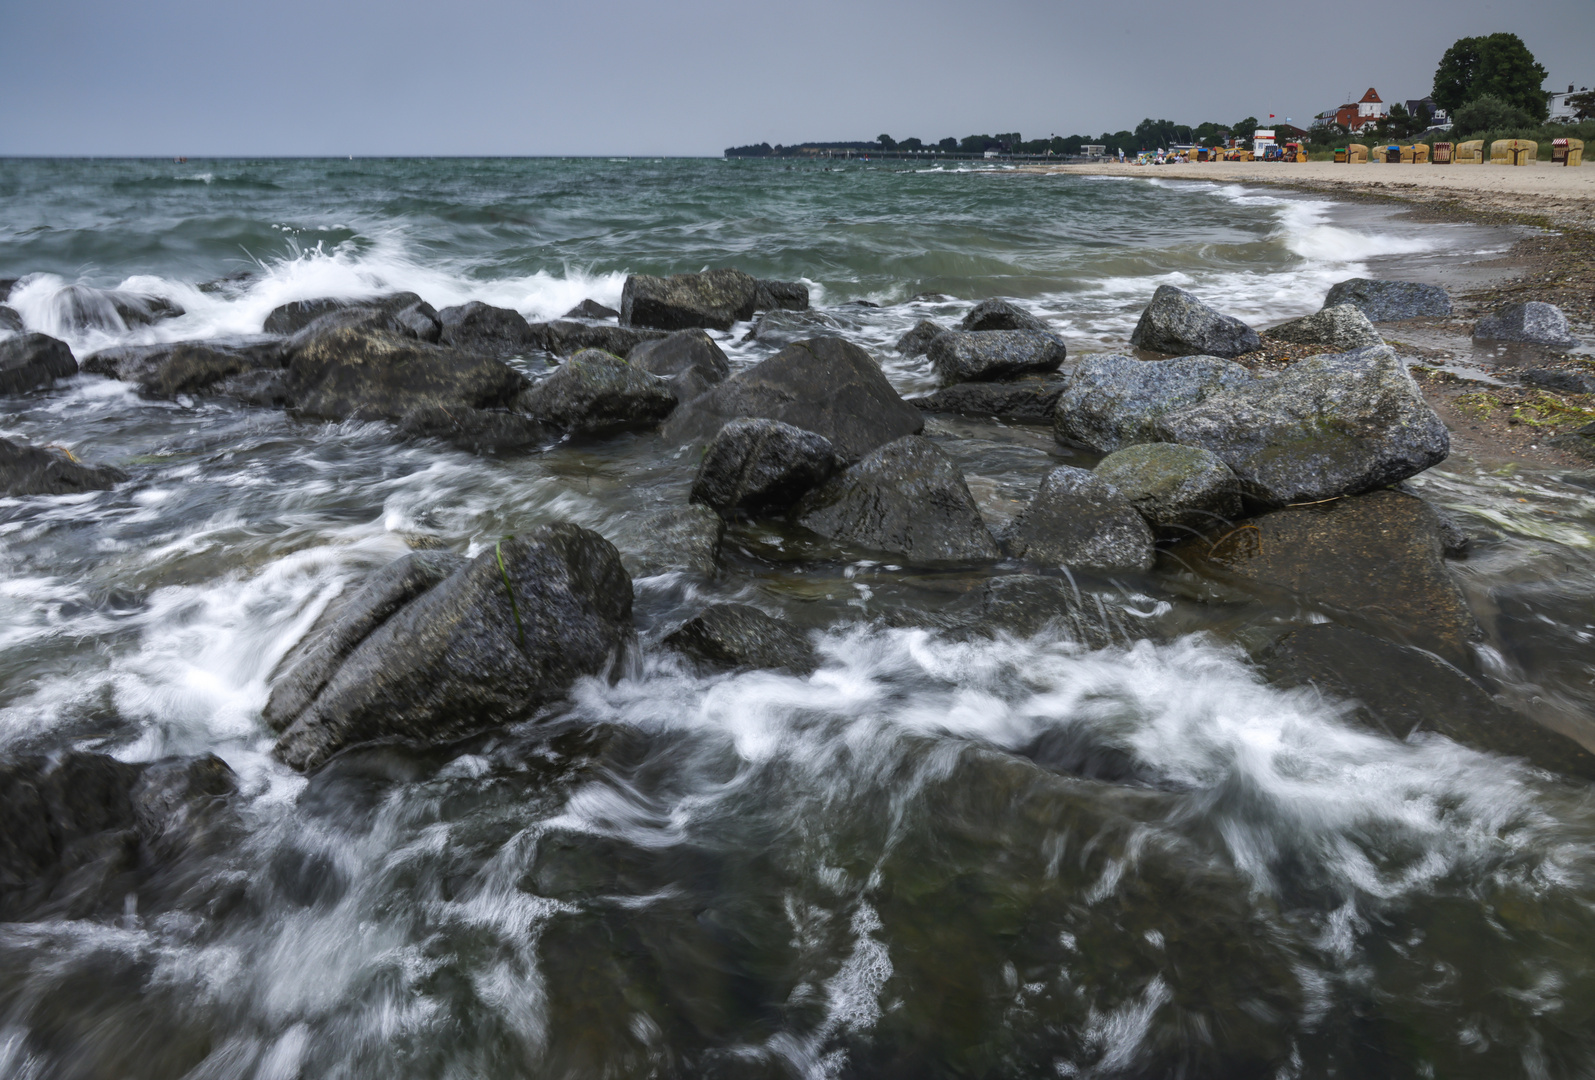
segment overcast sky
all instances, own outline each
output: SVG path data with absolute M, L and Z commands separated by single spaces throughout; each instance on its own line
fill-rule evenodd
M 1188 123 L 1274 114 L 1301 122 L 1375 85 L 1387 101 L 1424 96 L 1443 50 L 1459 36 L 1509 31 L 1519 34 L 1549 71 L 1548 88 L 1595 84 L 1595 0 L 1335 0 L 1313 4 L 1231 0 L 1068 0 L 734 2 L 730 0 L 537 0 L 388 0 L 144 0 L 0 0 L 0 153 L 130 155 L 716 154 L 733 143 L 918 137 L 925 139 L 1019 130 L 1026 138 L 1131 128 L 1146 115 Z

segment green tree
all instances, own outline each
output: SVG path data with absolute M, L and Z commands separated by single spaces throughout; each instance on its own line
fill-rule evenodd
M 1529 113 L 1487 93 L 1475 98 L 1456 109 L 1452 116 L 1453 128 L 1459 135 L 1530 126 L 1535 120 Z
M 938 148 L 944 152 L 953 152 L 957 150 L 959 144 L 957 139 L 952 137 L 948 137 L 939 141 Z
M 900 141 L 897 145 L 899 150 L 908 151 L 918 151 L 923 149 L 923 142 L 916 137 L 912 137 Z
M 877 136 L 877 141 L 881 146 L 882 150 L 887 151 L 891 151 L 897 149 L 898 143 L 887 134 L 882 134 Z
M 1248 116 L 1232 126 L 1231 131 L 1234 136 L 1248 141 L 1252 139 L 1256 130 L 1261 126 L 1256 116 Z
M 1516 34 L 1497 33 L 1486 36 L 1459 39 L 1444 54 L 1436 71 L 1431 96 L 1438 106 L 1454 113 L 1464 105 L 1484 95 L 1492 96 L 1527 113 L 1532 120 L 1544 121 L 1548 115 L 1548 95 L 1540 88 L 1548 74 Z
M 1581 120 L 1595 118 L 1595 91 L 1585 91 L 1567 97 L 1567 104 L 1573 111 L 1574 119 Z

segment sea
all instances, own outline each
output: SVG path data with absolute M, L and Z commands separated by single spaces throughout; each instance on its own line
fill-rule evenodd
M 26 920 L 0 924 L 0 1077 L 199 1080 L 596 1077 L 1581 1077 L 1595 1075 L 1595 803 L 1586 784 L 1428 732 L 1379 731 L 1334 694 L 1271 685 L 1257 660 L 1260 644 L 1328 617 L 1302 604 L 1195 595 L 1165 573 L 1067 581 L 1088 621 L 987 636 L 956 631 L 995 571 L 932 570 L 815 550 L 767 523 L 733 526 L 715 578 L 668 572 L 635 580 L 639 654 L 530 722 L 433 748 L 387 745 L 350 751 L 307 777 L 276 763 L 261 714 L 276 667 L 328 607 L 419 541 L 472 556 L 540 523 L 574 520 L 634 554 L 649 549 L 648 512 L 687 501 L 697 458 L 653 431 L 566 442 L 542 452 L 475 455 L 370 422 L 315 422 L 214 397 L 145 398 L 127 384 L 88 374 L 0 402 L 0 432 L 129 473 L 113 491 L 0 499 L 0 757 L 98 751 L 132 763 L 214 753 L 238 778 L 227 844 L 176 857 L 181 886 L 105 909 L 77 903 L 72 879 Z M 818 324 L 867 348 L 905 397 L 937 385 L 927 362 L 897 354 L 895 340 L 921 318 L 952 324 L 977 300 L 1006 296 L 1047 320 L 1077 356 L 1121 350 L 1153 290 L 1172 283 L 1261 328 L 1317 310 L 1331 284 L 1360 275 L 1458 284 L 1513 244 L 1510 230 L 1418 221 L 1386 206 L 1200 181 L 1200 166 L 1150 167 L 1138 178 L 1047 175 L 994 166 L 680 159 L 25 160 L 0 159 L 0 274 L 26 327 L 65 339 L 80 360 L 113 344 L 248 338 L 287 301 L 414 291 L 438 308 L 475 300 L 555 319 L 586 298 L 617 308 L 626 277 L 727 267 L 808 284 Z M 1476 460 L 1460 453 L 1410 483 L 1472 538 L 1467 558 L 1449 564 L 1481 625 L 1469 670 L 1519 724 L 1539 723 L 1595 743 L 1595 476 L 1578 470 Z M 1051 467 L 1094 463 L 1040 427 L 934 415 L 925 432 L 955 458 L 994 531 L 1010 523 Z M 699 671 L 659 644 L 670 630 L 712 602 L 749 603 L 812 635 L 823 662 L 813 674 Z M 63 298 L 72 284 L 157 295 L 184 312 L 151 325 L 85 324 Z M 739 370 L 779 348 L 742 323 L 715 337 Z

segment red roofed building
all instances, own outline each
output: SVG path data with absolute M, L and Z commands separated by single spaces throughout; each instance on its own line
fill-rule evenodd
M 1334 113 L 1334 123 L 1351 132 L 1356 132 L 1388 115 L 1389 108 L 1378 95 L 1376 89 L 1370 87 L 1359 102 L 1340 106 Z

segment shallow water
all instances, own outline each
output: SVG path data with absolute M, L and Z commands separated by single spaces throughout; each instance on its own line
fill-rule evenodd
M 0 1075 L 24 1077 L 1017 1076 L 1583 1076 L 1594 1072 L 1595 810 L 1586 787 L 1431 735 L 1398 741 L 1356 725 L 1347 704 L 1265 685 L 1246 649 L 1321 614 L 1265 604 L 1196 604 L 1159 576 L 1075 583 L 1106 648 L 1060 630 L 991 639 L 923 628 L 977 604 L 987 573 L 927 572 L 813 547 L 766 525 L 733 529 L 715 582 L 668 574 L 636 582 L 643 657 L 622 679 L 583 682 L 555 716 L 435 750 L 357 750 L 307 779 L 274 764 L 260 714 L 272 668 L 330 601 L 425 534 L 465 554 L 542 522 L 572 519 L 640 552 L 642 510 L 684 502 L 696 462 L 652 433 L 565 444 L 545 454 L 478 458 L 369 424 L 317 425 L 211 398 L 150 401 L 117 383 L 85 375 L 48 392 L 0 400 L 0 430 L 123 467 L 133 479 L 110 493 L 0 500 L 0 750 L 101 749 L 131 762 L 214 751 L 243 783 L 235 842 L 193 860 L 181 892 L 127 900 L 116 917 L 55 912 L 0 927 Z M 989 294 L 1019 297 L 1063 330 L 1075 351 L 1120 346 L 1154 286 L 1177 282 L 1261 324 L 1315 310 L 1328 284 L 1363 271 L 1433 277 L 1449 262 L 1499 250 L 1503 236 L 1212 185 L 737 162 L 6 162 L 0 163 L 0 277 L 34 274 L 13 299 L 31 327 L 63 333 L 80 355 L 113 341 L 242 335 L 285 300 L 413 288 L 437 306 L 477 298 L 550 318 L 587 296 L 614 305 L 625 275 L 734 263 L 762 276 L 798 277 L 904 393 L 932 385 L 928 367 L 887 347 L 919 316 L 951 318 Z M 1586 476 L 1484 469 L 1456 457 L 1413 483 L 1474 535 L 1470 557 L 1452 565 L 1483 627 L 1476 667 L 1518 715 L 1595 739 L 1595 485 Z M 813 676 L 694 674 L 652 643 L 707 601 L 749 601 L 816 632 L 826 662 Z M 990 524 L 1001 526 L 1055 463 L 1082 463 L 1040 429 L 935 417 L 926 432 L 959 460 Z M 64 327 L 53 297 L 71 281 L 168 295 L 189 313 L 151 327 L 111 332 Z M 738 326 L 723 343 L 738 365 L 769 355 Z M 1082 745 L 1102 767 L 1064 768 Z

